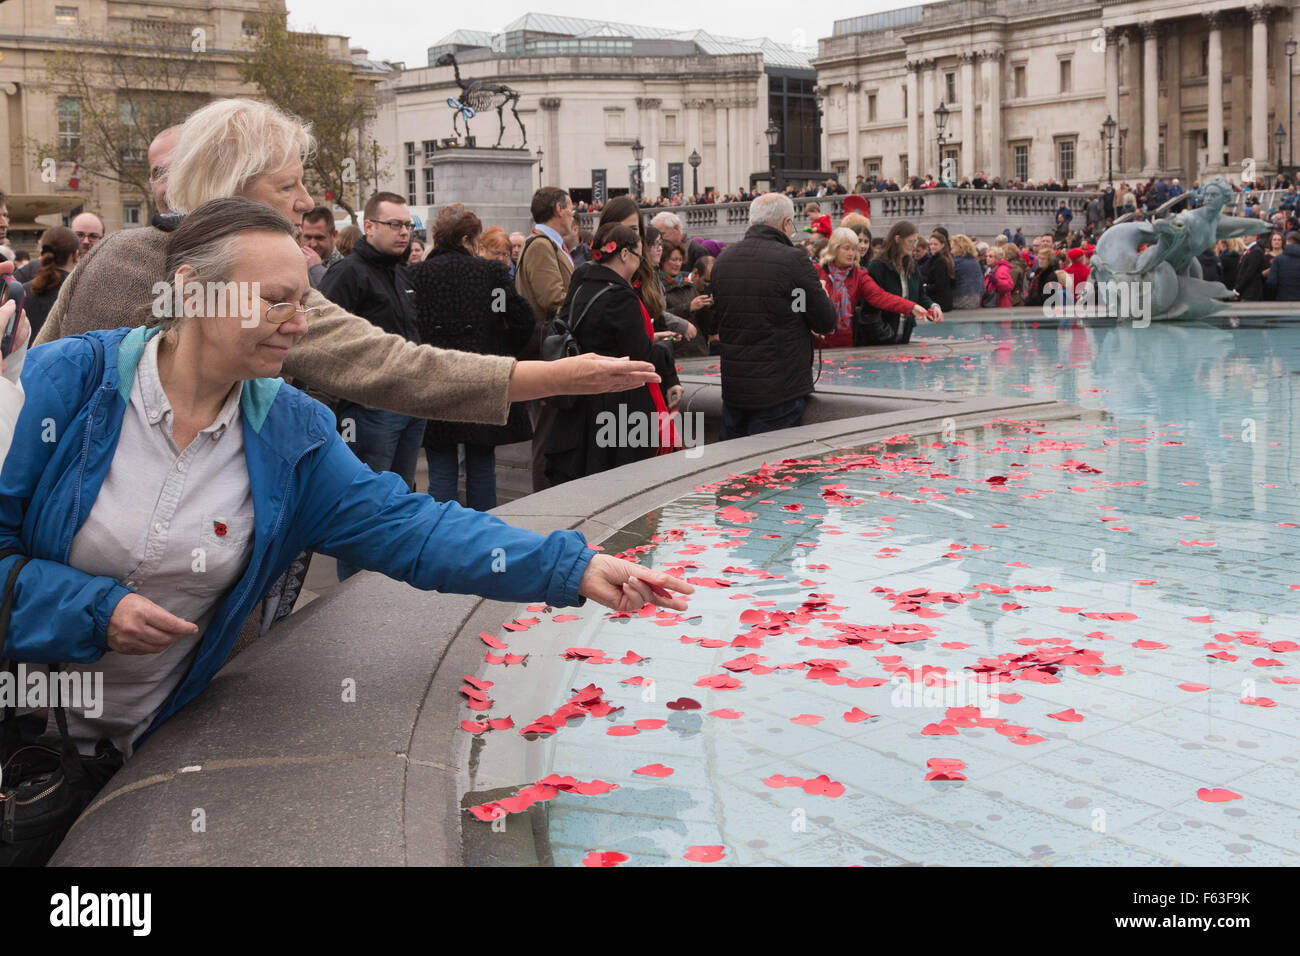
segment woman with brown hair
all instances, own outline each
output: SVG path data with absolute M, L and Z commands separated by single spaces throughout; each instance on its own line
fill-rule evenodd
M 417 328 L 422 342 L 436 347 L 483 354 L 518 355 L 528 343 L 535 324 L 529 303 L 516 291 L 503 261 L 480 256 L 481 220 L 459 202 L 441 209 L 432 230 L 433 247 L 425 260 L 411 265 L 408 274 L 416 292 Z M 440 501 L 458 501 L 459 453 L 464 446 L 467 506 L 483 512 L 496 507 L 495 446 L 530 440 L 532 432 L 524 404 L 512 403 L 507 424 L 502 426 L 435 420 L 427 421 L 423 438 L 429 473 L 429 495 Z M 501 232 L 507 262 L 509 255 L 509 239 Z M 504 312 L 497 306 L 504 291 Z
M 885 291 L 918 304 L 927 310 L 929 321 L 942 321 L 943 311 L 925 292 L 920 272 L 916 267 L 913 250 L 920 241 L 915 225 L 906 220 L 900 220 L 889 230 L 880 256 L 873 258 L 866 268 L 872 280 Z M 881 310 L 879 314 L 882 321 L 896 330 L 893 344 L 904 344 L 909 342 L 915 323 L 913 315 Z
M 928 239 L 930 255 L 925 264 L 924 284 L 927 294 L 945 310 L 952 310 L 956 269 L 951 250 L 948 236 L 943 232 L 935 230 Z
M 72 230 L 61 226 L 47 229 L 40 238 L 39 266 L 32 279 L 24 284 L 26 295 L 24 313 L 30 322 L 32 339 L 38 334 L 50 310 L 57 299 L 60 288 L 79 258 L 79 240 Z

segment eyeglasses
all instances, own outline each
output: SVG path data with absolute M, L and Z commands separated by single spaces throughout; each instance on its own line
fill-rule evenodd
M 376 220 L 372 219 L 368 221 L 387 226 L 397 231 L 413 229 L 415 224 L 411 221 L 391 220 Z
M 74 231 L 74 235 L 80 240 L 87 240 L 97 241 L 103 238 L 102 233 L 91 233 L 76 231 Z
M 163 166 L 152 166 L 149 172 L 149 182 L 158 182 L 167 177 L 167 168 Z
M 312 320 L 319 318 L 324 313 L 324 309 L 320 307 L 299 308 L 292 303 L 283 302 L 269 305 L 265 313 L 266 320 L 277 325 L 282 324 L 300 313 L 305 313 L 309 325 Z M 269 303 L 268 299 L 261 300 Z

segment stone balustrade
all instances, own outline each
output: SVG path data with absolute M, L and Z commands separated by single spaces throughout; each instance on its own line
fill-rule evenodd
M 930 189 L 866 194 L 870 203 L 873 236 L 882 236 L 900 219 L 912 221 L 923 234 L 943 225 L 952 234 L 964 233 L 978 239 L 989 239 L 1007 228 L 1023 227 L 1027 235 L 1050 231 L 1055 223 L 1055 213 L 1063 199 L 1081 224 L 1087 202 L 1101 193 L 1016 190 Z M 645 211 L 651 215 L 666 210 L 682 218 L 685 232 L 689 235 L 731 242 L 742 238 L 749 221 L 749 202 L 656 207 Z M 812 202 L 837 225 L 843 214 L 844 196 L 794 199 L 797 224 L 801 230 L 810 220 L 805 208 Z M 581 228 L 594 231 L 599 221 L 599 212 L 578 212 Z

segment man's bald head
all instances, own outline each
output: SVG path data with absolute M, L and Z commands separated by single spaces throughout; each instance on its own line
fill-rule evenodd
M 72 219 L 70 226 L 79 241 L 80 254 L 83 259 L 104 236 L 104 226 L 99 217 L 89 212 L 83 212 Z
M 182 126 L 176 125 L 163 130 L 155 136 L 148 148 L 149 179 L 157 210 L 162 214 L 168 211 L 165 195 L 167 180 L 167 171 L 172 159 Z

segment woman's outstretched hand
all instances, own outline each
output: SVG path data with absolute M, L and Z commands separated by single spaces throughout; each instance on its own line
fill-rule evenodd
M 140 594 L 130 593 L 119 602 L 111 615 L 106 634 L 109 650 L 125 654 L 149 654 L 164 651 L 182 637 L 197 634 L 197 625 L 172 614 Z
M 672 590 L 686 595 L 694 592 L 694 587 L 664 572 L 648 569 L 627 561 L 598 553 L 592 558 L 585 571 L 579 589 L 581 595 L 619 612 L 629 613 L 637 610 L 647 603 L 678 611 L 686 610 L 688 603 L 686 598 L 672 595 Z

